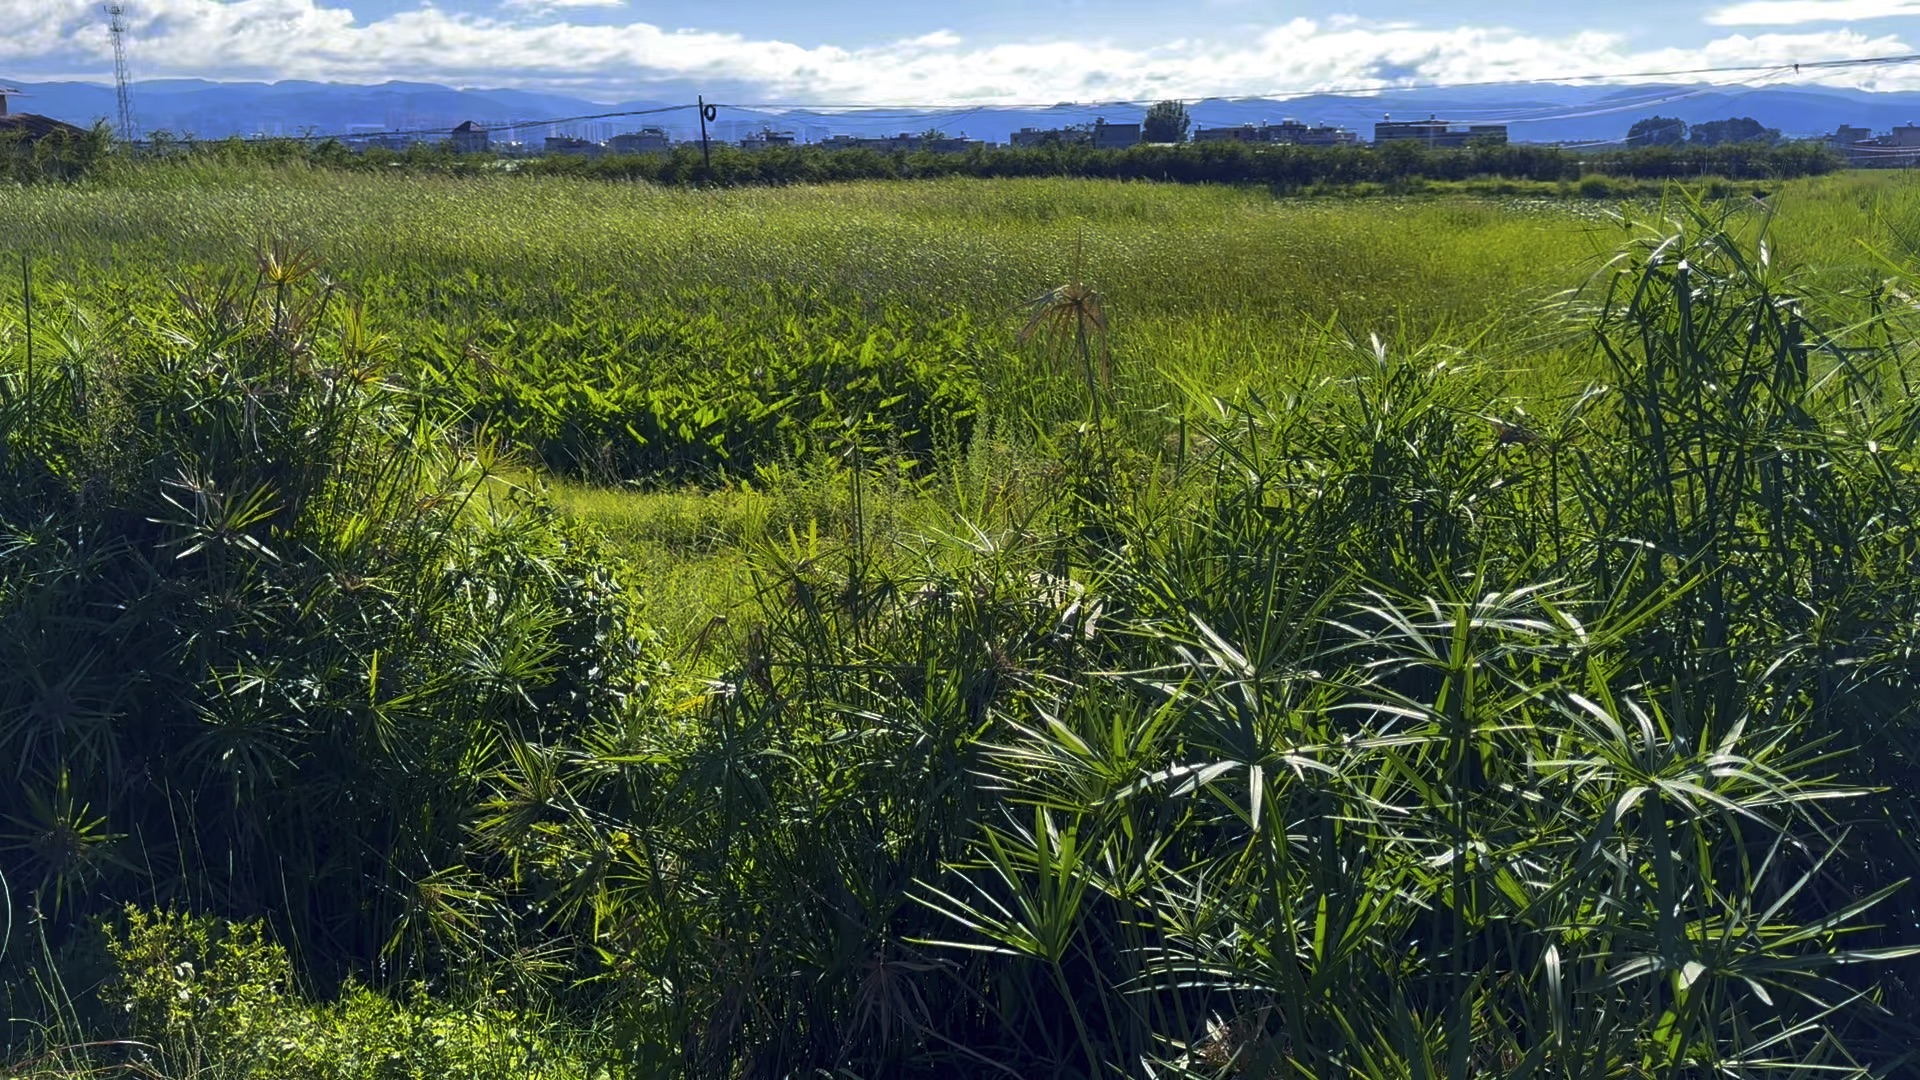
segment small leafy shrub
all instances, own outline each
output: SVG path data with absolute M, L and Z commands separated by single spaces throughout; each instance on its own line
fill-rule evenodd
M 294 992 L 294 975 L 286 950 L 267 939 L 260 922 L 237 923 L 129 907 L 107 946 L 119 970 L 102 995 L 118 1013 L 130 1044 L 130 1066 L 149 1075 L 250 1080 L 298 1076 L 322 1080 L 484 1080 L 583 1076 L 588 1070 L 545 1037 L 537 1020 L 485 1001 L 463 1006 L 433 999 L 417 985 L 404 1003 L 350 984 L 334 1002 L 313 1005 Z

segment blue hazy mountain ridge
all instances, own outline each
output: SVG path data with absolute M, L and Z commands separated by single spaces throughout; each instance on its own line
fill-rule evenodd
M 1532 84 L 1526 86 L 1396 90 L 1372 94 L 1313 94 L 1287 99 L 1208 99 L 1188 107 L 1196 126 L 1217 127 L 1288 119 L 1345 127 L 1366 136 L 1381 118 L 1439 118 L 1461 123 L 1507 123 L 1515 140 L 1545 142 L 1620 139 L 1634 120 L 1657 114 L 1695 122 L 1747 115 L 1793 136 L 1815 136 L 1847 123 L 1881 130 L 1920 119 L 1920 93 L 1877 93 L 1826 87 L 1591 86 Z M 198 137 L 345 133 L 354 129 L 433 130 L 472 120 L 491 127 L 550 118 L 652 110 L 693 101 L 693 88 L 653 84 L 646 98 L 614 102 L 517 89 L 458 89 L 434 84 L 398 81 L 369 85 L 312 82 L 240 83 L 171 79 L 136 83 L 132 93 L 140 129 Z M 715 136 L 730 139 L 764 127 L 795 131 L 805 139 L 837 133 L 872 135 L 935 129 L 999 142 L 1021 127 L 1054 127 L 1102 118 L 1116 122 L 1137 121 L 1145 110 L 1136 104 L 1077 104 L 1040 108 L 976 107 L 851 111 L 816 109 L 721 109 Z M 117 114 L 113 86 L 83 82 L 24 84 L 16 108 L 83 125 Z M 662 126 L 681 139 L 697 134 L 698 118 L 688 109 L 592 122 L 561 132 L 597 137 L 646 125 Z M 755 100 L 755 95 L 738 88 L 716 87 L 708 101 Z

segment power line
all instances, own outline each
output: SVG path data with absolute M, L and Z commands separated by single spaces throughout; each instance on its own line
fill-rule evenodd
M 475 125 L 491 131 L 521 127 L 548 126 L 560 124 L 629 117 L 656 115 L 693 109 L 697 107 L 692 104 L 682 104 L 639 110 L 629 110 L 569 117 L 486 125 Z
M 549 127 L 557 125 L 618 118 L 658 115 L 696 108 L 691 103 L 636 110 L 627 110 L 585 115 L 479 124 L 474 127 L 490 132 L 510 130 L 528 127 Z M 289 137 L 301 142 L 321 142 L 332 140 L 403 137 L 448 134 L 445 126 L 405 130 L 385 130 L 374 132 L 349 132 L 318 134 L 305 134 Z
M 1509 124 L 1543 123 L 1608 115 L 1654 107 L 1718 92 L 1723 87 L 1715 86 L 1706 86 L 1649 100 L 1638 100 L 1626 103 L 1615 103 L 1600 107 L 1587 107 L 1556 114 L 1517 118 L 1508 121 Z M 1778 76 L 1778 71 L 1775 76 L 1770 76 L 1741 85 L 1751 88 Z
M 1920 159 L 1920 148 L 1895 146 L 1877 146 L 1862 144 L 1850 144 L 1842 148 L 1846 153 L 1867 156 L 1893 156 Z
M 1752 88 L 1765 84 L 1773 75 L 1738 84 L 1709 84 L 1680 89 L 1665 87 L 1651 93 L 1629 98 L 1616 97 L 1583 105 L 1531 105 L 1494 108 L 1449 108 L 1450 120 L 1457 122 L 1505 123 L 1511 125 L 1579 118 L 1658 107 L 1670 103 L 1724 91 L 1731 85 Z

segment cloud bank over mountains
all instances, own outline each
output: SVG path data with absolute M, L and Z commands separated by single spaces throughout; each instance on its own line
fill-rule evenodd
M 1781 26 L 1831 22 L 1852 22 L 1920 16 L 1920 0 L 1749 0 L 1719 9 L 1708 16 L 1706 22 L 1716 26 Z
M 1187 36 L 1148 46 L 1104 40 L 1095 31 L 1063 32 L 1047 40 L 975 41 L 935 28 L 917 37 L 871 45 L 811 44 L 694 29 L 673 29 L 628 16 L 624 0 L 509 0 L 492 15 L 459 13 L 429 3 L 379 18 L 361 19 L 339 0 L 139 0 L 132 21 L 132 59 L 139 78 L 282 79 L 374 83 L 397 79 L 555 91 L 603 100 L 644 97 L 665 87 L 710 86 L 768 101 L 820 104 L 947 103 L 999 104 L 1267 95 L 1405 84 L 1577 78 L 1612 73 L 1780 64 L 1913 53 L 1912 25 L 1861 24 L 1920 12 L 1920 0 L 1746 0 L 1709 13 L 1699 45 L 1646 48 L 1605 29 L 1543 34 L 1494 25 L 1427 25 L 1351 18 L 1292 19 L 1224 37 Z M 111 54 L 96 0 L 0 0 L 0 80 L 101 79 L 111 72 Z M 1800 81 L 1870 90 L 1920 90 L 1920 64 L 1811 72 Z

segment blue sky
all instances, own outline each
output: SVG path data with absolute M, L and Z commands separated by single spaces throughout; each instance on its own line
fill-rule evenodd
M 394 79 L 557 90 L 607 100 L 643 98 L 698 87 L 770 101 L 805 103 L 1012 103 L 1271 94 L 1394 84 L 1593 76 L 1616 72 L 1807 61 L 1913 52 L 1920 46 L 1920 0 L 1615 0 L 1609 3 L 1459 3 L 1242 0 L 975 0 L 969 3 L 799 2 L 767 0 L 666 4 L 647 0 L 129 0 L 136 76 L 258 80 L 303 79 L 372 83 Z M 96 0 L 0 0 L 0 81 L 106 77 L 112 68 Z M 1920 89 L 1920 63 L 1887 69 L 1854 69 L 1800 77 L 1871 89 Z

